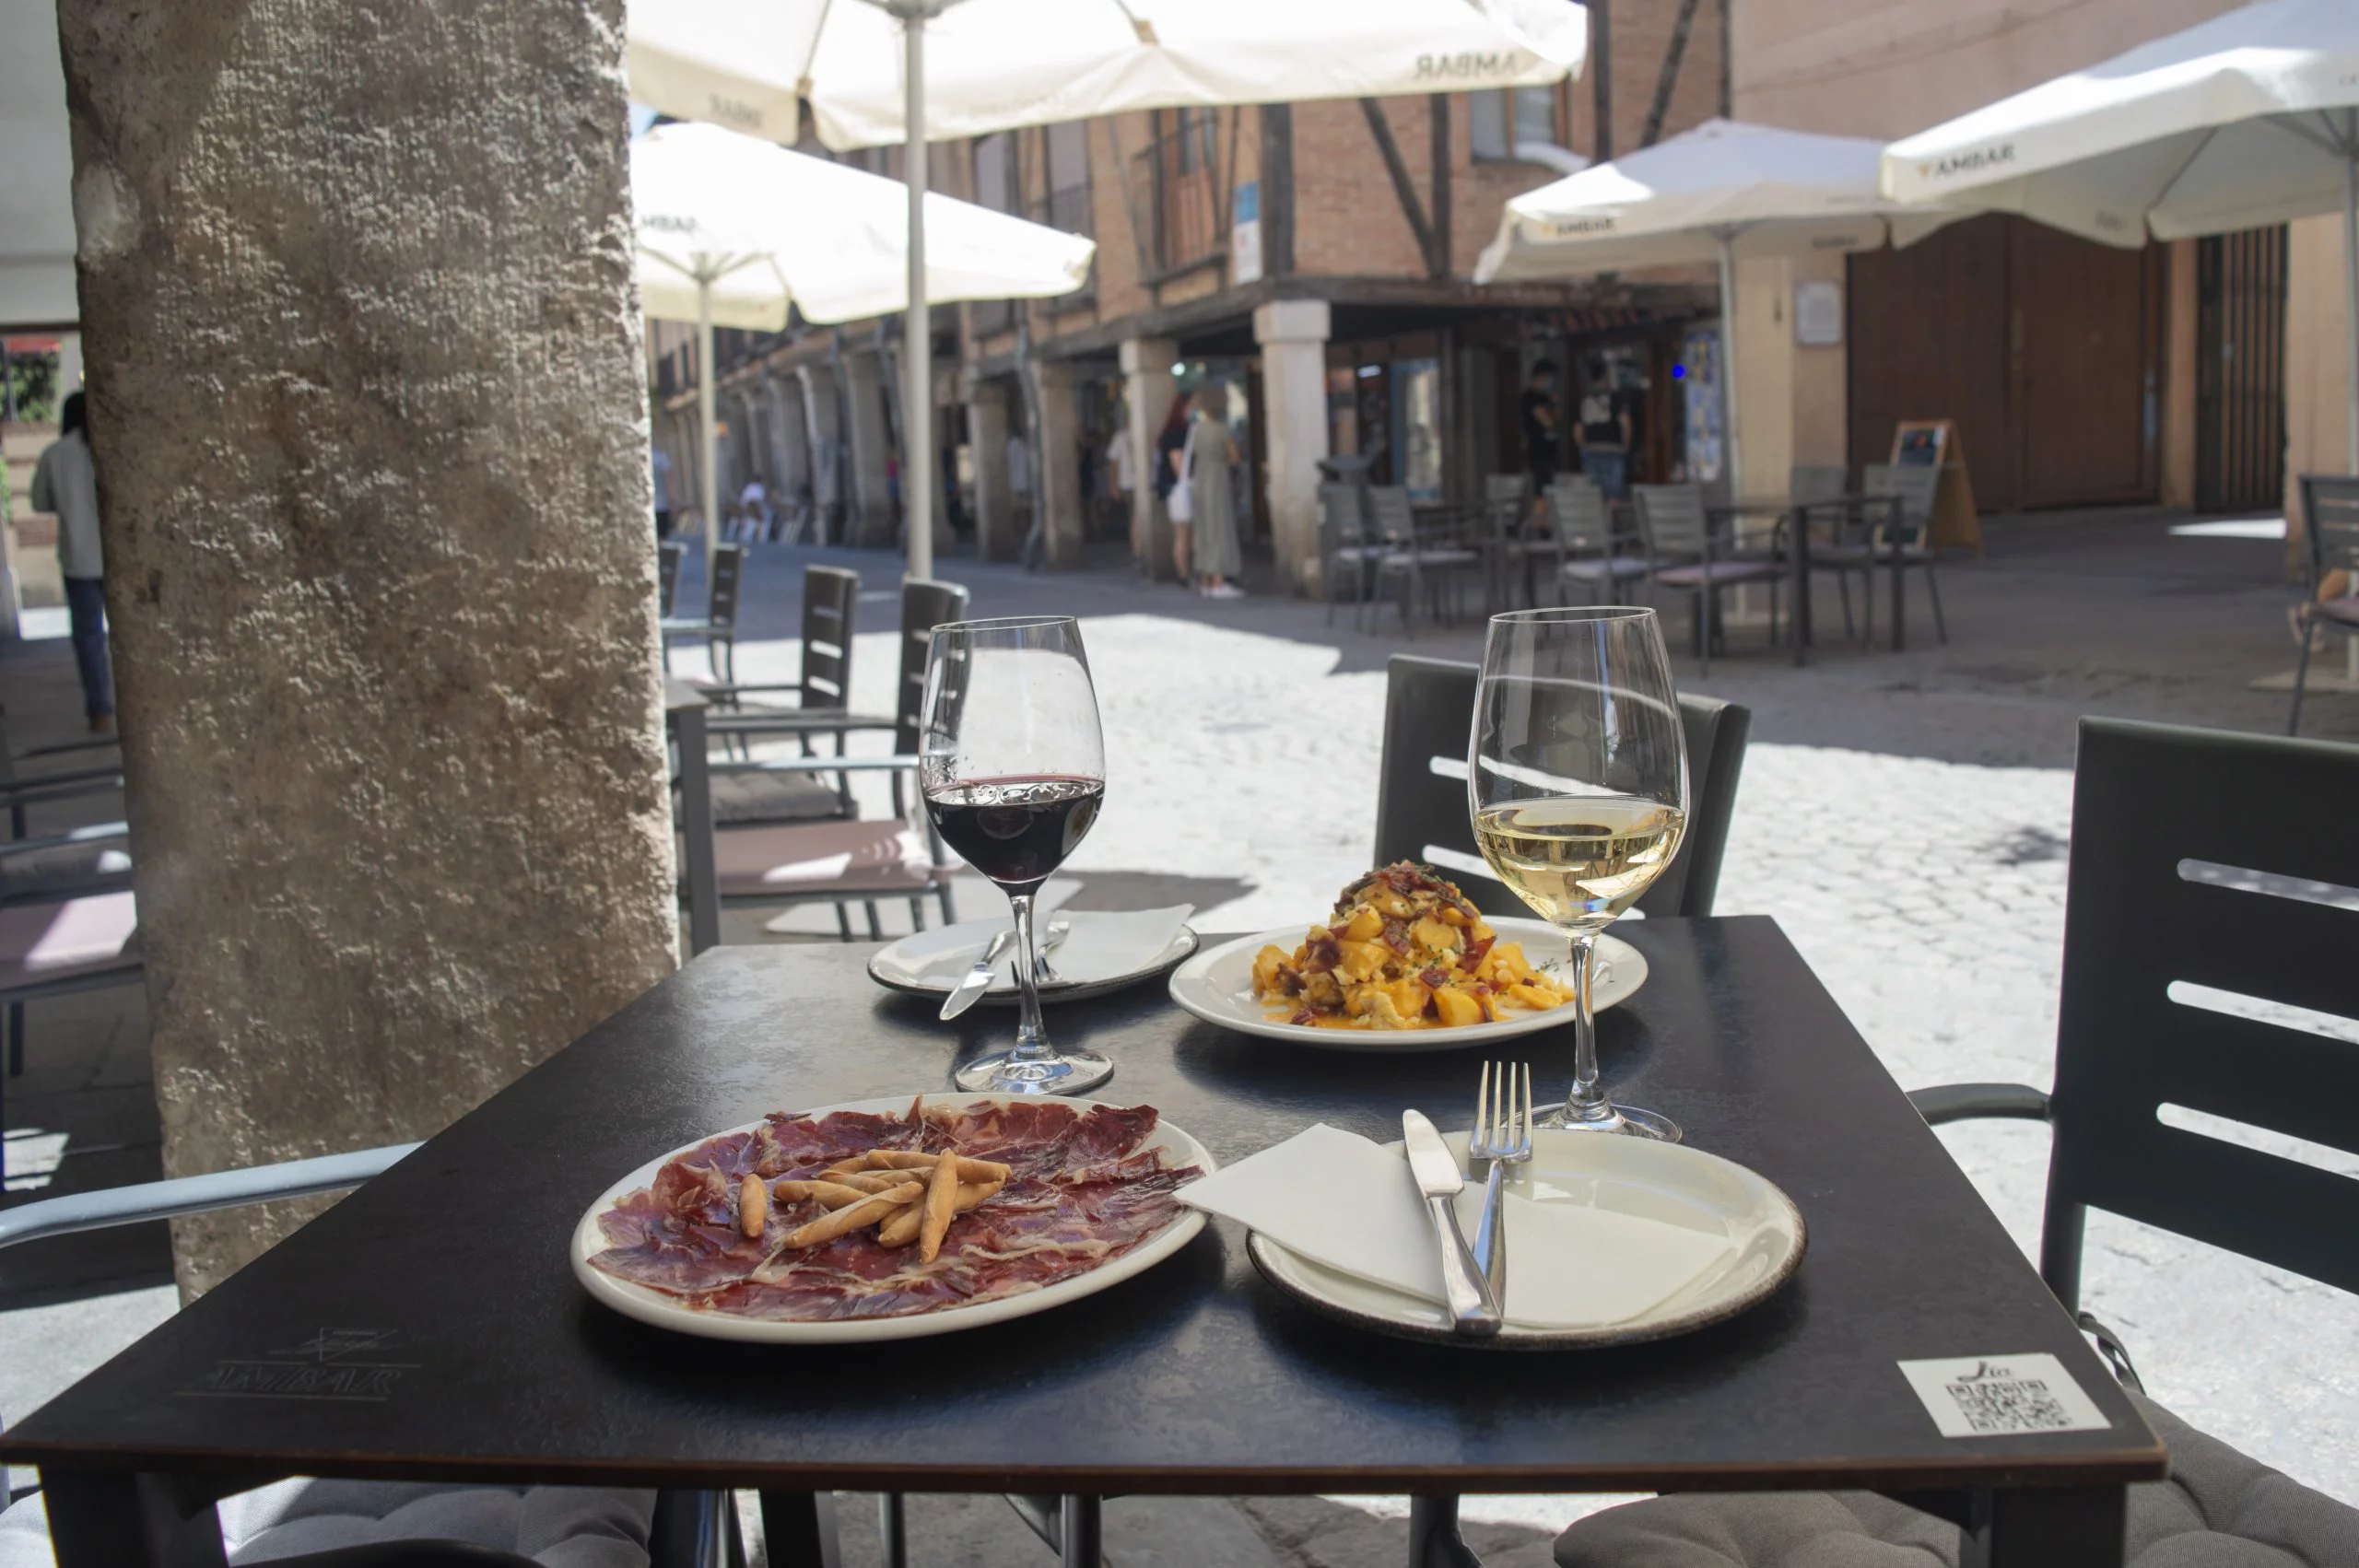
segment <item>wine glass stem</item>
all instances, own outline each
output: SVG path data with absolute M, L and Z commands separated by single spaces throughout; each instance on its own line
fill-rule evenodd
M 1563 1112 L 1566 1122 L 1606 1120 L 1614 1115 L 1613 1108 L 1599 1089 L 1600 1075 L 1591 991 L 1596 932 L 1577 930 L 1569 933 L 1573 974 L 1576 1036 L 1575 1078 Z
M 1018 1061 L 1044 1059 L 1051 1055 L 1041 1016 L 1038 992 L 1034 925 L 1034 894 L 1009 892 L 1016 944 L 1015 975 L 1021 1004 L 1016 1047 L 1010 1059 Z

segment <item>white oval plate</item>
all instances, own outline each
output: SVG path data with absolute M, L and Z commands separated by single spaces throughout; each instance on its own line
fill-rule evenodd
M 968 921 L 919 932 L 886 944 L 872 956 L 867 966 L 872 978 L 890 989 L 915 996 L 944 998 L 980 959 L 990 942 L 1007 923 L 1003 919 Z M 1165 951 L 1148 963 L 1126 973 L 1085 981 L 1040 987 L 1038 994 L 1043 1005 L 1098 997 L 1164 974 L 1196 951 L 1199 937 L 1185 924 Z M 974 1006 L 1014 1006 L 1018 999 L 1012 977 L 995 980 Z M 1073 911 L 1066 919 L 1086 919 L 1088 911 Z
M 1027 1293 L 933 1312 L 881 1318 L 799 1322 L 747 1318 L 690 1306 L 671 1293 L 618 1279 L 595 1268 L 589 1259 L 606 1246 L 599 1217 L 624 1197 L 649 1185 L 664 1164 L 713 1138 L 752 1129 L 758 1120 L 710 1133 L 657 1157 L 619 1180 L 591 1205 L 574 1231 L 569 1252 L 573 1273 L 591 1295 L 620 1313 L 652 1326 L 704 1338 L 762 1343 L 839 1344 L 925 1337 L 977 1328 L 1041 1312 L 1099 1292 L 1141 1273 L 1174 1254 L 1203 1229 L 1204 1216 L 1185 1206 L 1168 1225 L 1117 1258 L 1089 1271 Z M 1162 1149 L 1167 1166 L 1195 1164 L 1209 1176 L 1218 1165 L 1209 1151 L 1187 1132 L 1159 1118 L 1155 1134 L 1142 1147 Z M 816 1117 L 840 1111 L 899 1115 L 915 1096 L 902 1095 L 813 1107 L 807 1114 Z M 963 1108 L 980 1103 L 1000 1103 L 1008 1097 L 985 1094 L 928 1093 L 927 1104 Z M 1075 1106 L 1110 1103 L 1073 1098 Z
M 1309 928 L 1293 925 L 1233 941 L 1197 954 L 1174 972 L 1168 984 L 1171 997 L 1183 1009 L 1206 1022 L 1258 1036 L 1284 1040 L 1312 1048 L 1357 1053 L 1406 1053 L 1476 1046 L 1573 1023 L 1569 1005 L 1476 1024 L 1411 1030 L 1337 1029 L 1295 1024 L 1268 1017 L 1271 1009 L 1253 995 L 1251 961 L 1264 944 L 1276 944 L 1291 953 L 1304 942 Z M 1648 963 L 1637 949 L 1611 935 L 1599 937 L 1591 1005 L 1601 1012 L 1639 990 L 1648 977 Z M 1562 978 L 1569 963 L 1563 931 L 1540 919 L 1486 917 L 1498 939 L 1520 941 L 1534 967 Z
M 1541 1129 L 1535 1132 L 1533 1160 L 1515 1167 L 1517 1190 L 1535 1201 L 1600 1207 L 1726 1236 L 1730 1247 L 1723 1259 L 1660 1304 L 1629 1319 L 1611 1324 L 1536 1326 L 1509 1319 L 1497 1337 L 1477 1340 L 1455 1335 L 1444 1307 L 1320 1265 L 1257 1232 L 1249 1237 L 1249 1252 L 1266 1279 L 1313 1309 L 1379 1332 L 1476 1348 L 1552 1350 L 1600 1348 L 1669 1337 L 1704 1328 L 1749 1309 L 1777 1291 L 1798 1267 L 1806 1245 L 1806 1228 L 1798 1209 L 1781 1189 L 1743 1165 L 1685 1145 L 1607 1134 Z M 1507 1264 L 1510 1293 L 1521 1293 L 1532 1270 L 1567 1274 L 1614 1267 L 1611 1257 L 1557 1255 L 1535 1249 L 1518 1252 L 1510 1226 Z M 1471 1183 L 1461 1207 L 1470 1235 L 1480 1202 L 1480 1186 Z M 1467 1133 L 1445 1135 L 1463 1166 Z

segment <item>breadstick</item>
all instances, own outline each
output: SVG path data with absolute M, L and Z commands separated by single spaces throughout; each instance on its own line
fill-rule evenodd
M 825 1173 L 819 1179 L 871 1194 L 889 1190 L 911 1178 L 900 1173 L 861 1170 Z
M 879 1230 L 879 1241 L 889 1247 L 906 1246 L 917 1241 L 925 1206 L 922 1199 L 906 1206 L 884 1222 Z M 971 1185 L 961 1183 L 953 1206 L 954 1213 L 963 1213 L 977 1207 L 999 1191 L 1003 1184 L 996 1183 Z
M 775 1193 L 779 1198 L 790 1199 L 817 1199 L 832 1210 L 861 1201 L 874 1194 L 865 1189 L 825 1180 L 786 1180 L 777 1184 Z
M 739 1206 L 739 1226 L 742 1234 L 750 1238 L 762 1236 L 769 1211 L 769 1188 L 758 1175 L 748 1175 L 743 1179 Z
M 807 1248 L 831 1240 L 880 1220 L 902 1205 L 919 1198 L 924 1189 L 913 1182 L 886 1194 L 872 1196 L 836 1211 L 789 1234 L 782 1244 L 789 1248 Z
M 866 1162 L 872 1169 L 931 1170 L 942 1156 L 936 1153 L 896 1151 L 874 1150 L 867 1154 Z M 1013 1172 L 1008 1164 L 959 1156 L 958 1166 L 961 1182 L 979 1183 L 1007 1180 Z
M 959 1186 L 957 1158 L 944 1158 L 937 1162 L 927 1188 L 919 1235 L 921 1263 L 930 1263 L 938 1256 L 944 1235 L 953 1219 L 955 1200 Z

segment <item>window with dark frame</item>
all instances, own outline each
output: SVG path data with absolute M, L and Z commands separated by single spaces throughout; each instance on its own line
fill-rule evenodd
M 1555 89 L 1548 87 L 1523 87 L 1467 94 L 1470 152 L 1477 161 L 1507 161 L 1515 159 L 1515 146 L 1520 143 L 1559 144 Z

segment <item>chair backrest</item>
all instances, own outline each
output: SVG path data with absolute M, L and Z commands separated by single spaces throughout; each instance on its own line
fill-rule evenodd
M 1835 498 L 1846 494 L 1848 481 L 1848 471 L 1842 466 L 1796 464 L 1790 468 L 1789 498 L 1795 503 L 1806 503 Z
M 1485 497 L 1487 502 L 1521 501 L 1529 496 L 1529 474 L 1519 473 L 1496 473 L 1485 475 Z
M 1702 486 L 1694 484 L 1642 485 L 1631 486 L 1632 495 L 1654 550 L 1670 556 L 1700 556 L 1706 552 L 1708 520 Z
M 1414 534 L 1414 518 L 1409 493 L 1404 486 L 1370 486 L 1368 492 L 1372 527 L 1381 535 L 1402 542 Z
M 1606 554 L 1614 543 L 1611 519 L 1602 494 L 1592 485 L 1552 486 L 1548 493 L 1553 531 L 1564 553 Z
M 2084 718 L 2076 765 L 2049 1178 L 2040 1272 L 2066 1305 L 2077 1305 L 2083 1211 L 2092 1205 L 2355 1292 L 2359 1288 L 2359 1045 L 2317 1033 L 2297 1015 L 2250 1016 L 2273 1005 L 2359 1018 L 2359 976 L 2346 957 L 2359 947 L 2359 836 L 2333 829 L 2359 798 L 2359 746 Z M 2326 1171 L 2212 1135 L 2203 1118 L 2219 1118 L 2342 1152 Z
M 901 655 L 896 708 L 895 752 L 902 755 L 914 755 L 920 750 L 925 679 L 933 627 L 966 618 L 969 591 L 963 585 L 930 579 L 910 579 L 904 581 L 901 613 Z
M 1898 496 L 1902 501 L 1900 521 L 1905 544 L 1921 544 L 1929 529 L 1939 484 L 1940 469 L 1922 465 L 1870 464 L 1863 469 L 1863 492 L 1872 496 Z
M 840 708 L 848 706 L 855 612 L 860 582 L 857 573 L 843 568 L 812 566 L 805 568 L 803 588 L 801 689 L 802 706 L 808 708 Z
M 1491 874 L 1475 844 L 1468 804 L 1466 764 L 1480 674 L 1478 665 L 1396 655 L 1390 661 L 1374 863 L 1382 865 L 1403 860 L 1435 864 L 1488 915 L 1530 915 L 1530 907 Z M 1703 916 L 1712 911 L 1749 730 L 1749 708 L 1712 698 L 1683 694 L 1680 699 L 1691 775 L 1687 835 L 1670 866 L 1636 906 L 1649 916 Z
M 2338 475 L 2302 475 L 2299 482 L 2313 592 L 2327 571 L 2359 572 L 2359 478 Z
M 682 563 L 686 545 L 675 541 L 665 541 L 659 544 L 659 593 L 660 614 L 667 617 L 674 614 Z
M 1365 530 L 1363 486 L 1325 481 L 1319 487 L 1322 524 L 1331 531 L 1334 542 L 1340 544 L 1356 544 Z
M 712 556 L 708 615 L 715 629 L 727 633 L 733 631 L 739 603 L 742 572 L 745 548 L 740 544 L 721 544 L 716 546 Z

